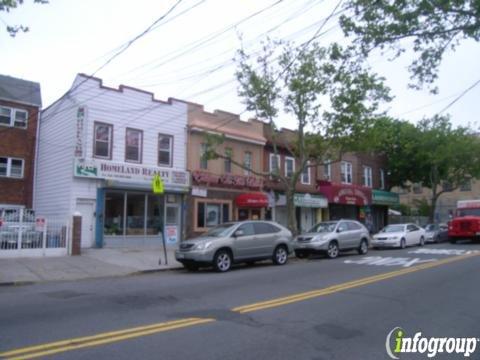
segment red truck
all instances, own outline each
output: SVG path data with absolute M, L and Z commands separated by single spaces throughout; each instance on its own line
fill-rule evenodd
M 480 239 L 480 200 L 458 200 L 455 216 L 448 224 L 448 236 L 451 243 L 456 243 L 457 240 L 466 239 L 476 240 Z

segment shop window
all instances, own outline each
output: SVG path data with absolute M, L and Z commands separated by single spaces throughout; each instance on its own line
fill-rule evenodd
M 196 215 L 196 228 L 204 228 L 213 227 L 222 223 L 230 221 L 230 203 L 212 203 L 199 201 L 197 202 Z
M 124 231 L 124 213 L 125 195 L 123 192 L 119 193 L 113 192 L 107 192 L 105 197 L 104 234 L 107 235 L 123 235 Z
M 131 162 L 141 163 L 142 161 L 143 134 L 141 130 L 126 128 L 126 137 L 125 160 Z
M 113 132 L 113 126 L 108 124 L 99 123 L 95 123 L 94 128 L 95 126 L 94 135 L 94 156 L 100 158 L 111 159 L 112 155 L 111 150 L 112 152 Z
M 345 184 L 352 184 L 352 163 L 344 161 L 342 161 L 341 164 L 341 182 Z
M 233 152 L 231 148 L 226 148 L 225 151 L 224 167 L 225 173 L 231 173 L 232 169 L 232 160 Z
M 145 235 L 145 194 L 127 193 L 127 198 L 126 231 L 126 235 Z
M 204 169 L 204 170 L 208 169 L 208 160 L 206 156 L 207 150 L 207 144 L 203 143 L 201 144 L 200 155 L 200 169 Z
M 166 166 L 170 167 L 174 164 L 172 164 L 173 142 L 173 137 L 168 135 L 164 135 L 160 134 L 159 136 L 158 147 L 158 165 L 161 166 Z
M 248 176 L 251 175 L 252 163 L 252 153 L 248 151 L 246 151 L 244 155 L 244 174 Z
M 164 206 L 164 197 L 155 195 L 148 195 L 147 204 L 147 210 L 146 233 L 148 235 L 157 235 L 163 233 Z

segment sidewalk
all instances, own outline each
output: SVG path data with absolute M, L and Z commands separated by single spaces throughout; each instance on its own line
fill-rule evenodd
M 25 258 L 0 259 L 0 285 L 17 285 L 51 281 L 63 281 L 118 276 L 125 276 L 131 274 L 180 268 L 181 264 L 175 261 L 173 248 L 167 249 L 168 266 L 165 262 L 163 248 L 130 249 L 126 248 L 107 248 L 105 249 L 82 249 L 82 255 L 78 256 Z

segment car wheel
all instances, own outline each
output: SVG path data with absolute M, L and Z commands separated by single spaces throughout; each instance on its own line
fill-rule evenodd
M 367 240 L 363 239 L 362 238 L 360 245 L 358 249 L 358 253 L 361 255 L 363 255 L 367 253 L 368 251 L 368 244 Z
M 296 257 L 301 259 L 309 257 L 308 256 L 308 254 L 306 252 L 302 251 L 295 251 L 295 255 Z
M 338 245 L 336 241 L 333 241 L 329 243 L 327 250 L 327 254 L 328 258 L 332 259 L 338 257 L 339 253 L 339 249 Z
M 402 238 L 400 243 L 400 247 L 401 249 L 405 249 L 406 247 L 406 243 L 405 239 Z
M 227 250 L 219 250 L 214 257 L 214 267 L 217 272 L 226 272 L 231 269 L 232 262 L 232 258 L 230 254 Z
M 419 246 L 421 247 L 425 245 L 425 241 L 423 236 L 421 236 L 420 239 Z
M 280 245 L 275 248 L 273 256 L 273 263 L 277 265 L 283 265 L 287 263 L 288 259 L 288 252 L 284 245 Z

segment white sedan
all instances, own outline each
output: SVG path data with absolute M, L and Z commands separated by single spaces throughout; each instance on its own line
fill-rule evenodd
M 425 230 L 422 228 L 412 223 L 406 224 L 392 224 L 385 227 L 378 233 L 374 235 L 371 243 L 374 248 L 385 247 L 398 247 L 403 249 L 408 246 L 416 245 L 423 246 L 425 242 Z

